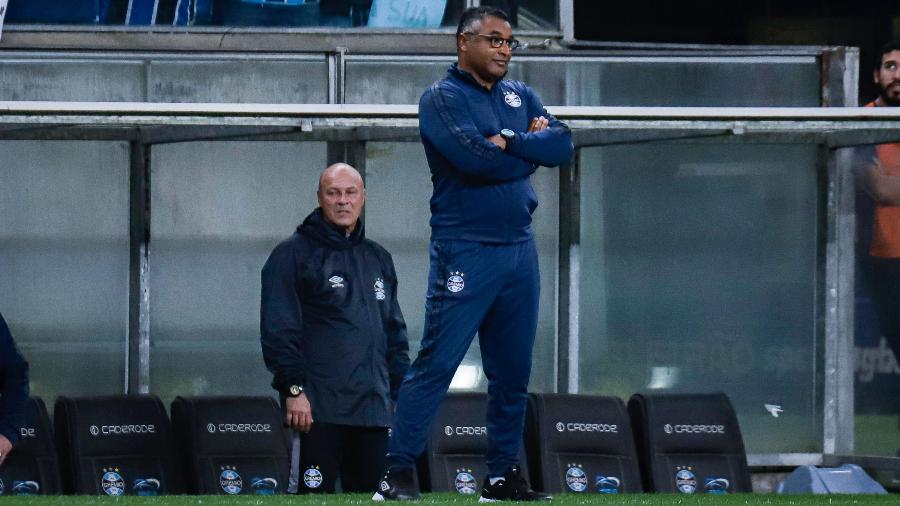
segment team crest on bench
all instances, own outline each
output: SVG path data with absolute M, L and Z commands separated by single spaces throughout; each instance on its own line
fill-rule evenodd
M 691 494 L 695 493 L 697 484 L 696 476 L 692 471 L 692 467 L 684 467 L 680 466 L 676 468 L 675 481 L 677 490 L 682 493 L 687 494 Z
M 477 490 L 477 483 L 472 473 L 472 469 L 465 468 L 456 469 L 456 476 L 454 481 L 456 490 L 461 494 L 470 495 L 475 494 Z
M 586 491 L 588 487 L 588 481 L 586 473 L 585 473 L 581 464 L 574 463 L 570 463 L 566 472 L 565 478 L 567 486 L 573 491 L 578 493 Z
M 228 495 L 236 495 L 241 493 L 243 486 L 242 478 L 234 466 L 224 466 L 220 468 L 221 472 L 219 480 L 221 489 Z
M 125 492 L 125 482 L 122 476 L 121 476 L 119 468 L 104 468 L 101 477 L 101 487 L 104 493 L 110 496 L 122 496 Z

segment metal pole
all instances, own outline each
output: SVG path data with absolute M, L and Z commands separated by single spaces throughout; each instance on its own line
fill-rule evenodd
M 825 49 L 820 56 L 820 61 L 822 81 L 822 107 L 855 107 L 858 103 L 859 59 L 859 50 L 855 48 L 838 47 Z
M 828 184 L 825 286 L 825 329 L 823 454 L 851 454 L 854 447 L 854 318 L 855 282 L 855 183 L 850 166 L 852 155 L 849 149 L 828 151 L 827 174 Z
M 562 34 L 564 43 L 571 43 L 575 41 L 574 0 L 559 0 L 559 28 Z
M 126 394 L 149 393 L 150 353 L 149 272 L 150 212 L 150 146 L 133 140 L 130 144 L 130 207 L 129 228 L 130 232 L 129 275 L 129 320 L 126 359 Z
M 828 150 L 822 149 L 827 165 L 827 224 L 825 270 L 825 304 L 823 454 L 849 454 L 853 452 L 855 435 L 854 374 L 854 348 L 855 342 L 854 321 L 855 281 L 855 183 L 852 171 L 852 149 Z M 854 107 L 858 104 L 859 51 L 855 48 L 838 47 L 825 50 L 821 55 L 822 103 L 823 107 Z
M 557 373 L 557 392 L 568 393 L 578 393 L 580 381 L 579 374 L 580 317 L 579 306 L 580 266 L 580 150 L 576 150 L 573 160 L 559 168 L 559 272 L 558 312 Z
M 345 57 L 348 50 L 346 47 L 337 47 L 334 52 L 328 54 L 328 104 L 343 104 L 345 97 L 345 69 L 346 71 Z

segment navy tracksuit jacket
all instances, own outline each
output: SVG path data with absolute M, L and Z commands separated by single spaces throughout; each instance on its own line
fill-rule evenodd
M 539 271 L 530 218 L 538 202 L 529 178 L 539 165 L 554 166 L 567 162 L 574 152 L 568 127 L 546 112 L 536 94 L 524 82 L 500 80 L 488 91 L 454 63 L 445 78 L 433 84 L 419 99 L 420 133 L 432 175 L 430 267 L 422 348 L 401 385 L 389 453 L 389 465 L 396 468 L 413 467 L 416 457 L 423 451 L 433 418 L 455 372 L 477 331 L 485 375 L 490 383 L 487 422 L 489 444 L 487 459 L 490 476 L 500 476 L 519 460 L 538 309 Z M 506 128 L 517 133 L 504 151 L 486 139 Z M 528 134 L 529 121 L 540 115 L 549 119 L 549 129 Z

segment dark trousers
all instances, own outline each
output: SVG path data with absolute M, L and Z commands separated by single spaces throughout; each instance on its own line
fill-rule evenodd
M 339 476 L 342 492 L 370 492 L 375 489 L 385 466 L 385 457 L 387 448 L 388 428 L 348 426 L 316 422 L 309 432 L 301 435 L 298 493 L 333 493 Z
M 430 250 L 430 270 L 426 304 L 425 326 L 420 352 L 405 377 L 400 389 L 388 460 L 390 467 L 411 468 L 424 448 L 434 417 L 456 371 L 477 332 L 479 337 L 483 369 L 488 380 L 489 397 L 486 420 L 488 447 L 486 458 L 490 476 L 499 476 L 517 462 L 522 443 L 528 386 L 537 321 L 540 281 L 536 248 L 533 240 L 511 244 L 492 244 L 453 240 L 432 240 Z

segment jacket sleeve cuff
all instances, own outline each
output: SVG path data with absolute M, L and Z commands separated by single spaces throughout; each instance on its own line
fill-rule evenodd
M 305 386 L 303 376 L 285 376 L 283 377 L 276 377 L 273 381 L 272 385 L 274 389 L 278 391 L 281 395 L 290 396 L 290 391 L 289 393 L 290 386 L 294 385 Z

